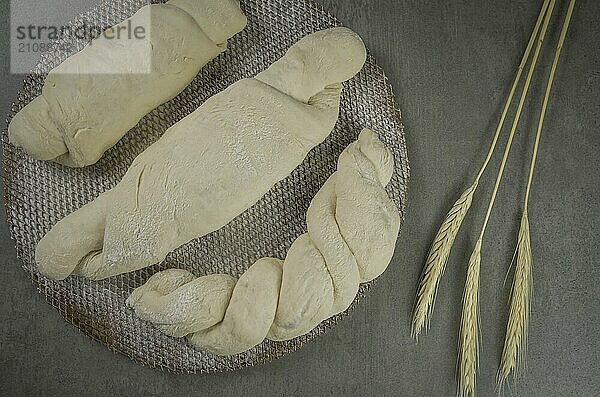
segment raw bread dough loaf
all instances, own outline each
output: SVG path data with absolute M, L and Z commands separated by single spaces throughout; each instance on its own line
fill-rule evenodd
M 80 167 L 93 164 L 147 113 L 159 105 L 173 98 L 187 86 L 205 64 L 226 49 L 227 40 L 246 26 L 246 20 L 237 0 L 172 0 L 164 4 L 158 4 L 142 7 L 134 16 L 112 28 L 114 33 L 129 25 L 145 28 L 145 39 L 131 39 L 123 32 L 121 39 L 108 39 L 103 35 L 94 40 L 81 51 L 67 59 L 48 74 L 40 96 L 36 98 L 14 117 L 9 127 L 10 142 L 23 148 L 35 158 L 41 160 L 53 160 L 69 166 Z
M 300 40 L 278 61 L 255 78 L 241 80 L 208 100 L 194 112 L 166 131 L 163 137 L 136 158 L 122 180 L 117 186 L 59 222 L 39 243 L 36 250 L 36 259 L 41 272 L 52 279 L 64 279 L 73 272 L 94 280 L 136 270 L 162 261 L 170 251 L 191 240 L 217 230 L 254 204 L 279 181 L 285 178 L 302 162 L 309 151 L 327 137 L 337 121 L 342 82 L 351 78 L 361 69 L 366 59 L 366 50 L 358 35 L 346 28 L 335 28 L 314 33 Z
M 356 296 L 360 283 L 369 281 L 379 276 L 387 267 L 393 255 L 400 225 L 400 216 L 395 205 L 387 195 L 384 187 L 390 181 L 394 166 L 391 154 L 369 129 L 361 132 L 358 141 L 350 145 L 339 158 L 338 169 L 326 182 L 313 199 L 307 213 L 308 233 L 301 236 L 293 243 L 284 261 L 267 257 L 257 261 L 236 281 L 225 275 L 212 275 L 196 278 L 186 270 L 172 269 L 157 273 L 131 294 L 127 301 L 139 317 L 156 325 L 168 335 L 179 337 L 187 335 L 193 344 L 216 354 L 229 355 L 246 351 L 267 338 L 273 340 L 288 340 L 307 333 L 324 320 L 347 309 Z

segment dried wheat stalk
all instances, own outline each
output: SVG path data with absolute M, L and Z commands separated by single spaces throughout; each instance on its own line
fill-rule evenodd
M 474 193 L 477 187 L 477 181 L 473 185 L 466 190 L 454 205 L 446 217 L 439 230 L 434 240 L 424 268 L 422 278 L 417 295 L 417 299 L 412 326 L 412 333 L 413 337 L 417 337 L 420 332 L 424 327 L 428 329 L 430 316 L 433 309 L 439 281 L 444 270 L 454 241 L 464 218 L 468 211 L 471 205 Z
M 550 0 L 545 0 L 518 68 L 510 91 L 508 96 L 492 142 L 485 160 L 474 182 L 462 195 L 449 212 L 436 235 L 425 263 L 416 295 L 415 307 L 412 322 L 412 334 L 416 339 L 421 331 L 428 328 L 430 318 L 434 308 L 439 282 L 444 270 L 457 233 L 469 209 L 480 179 L 485 171 L 495 149 L 515 92 L 537 36 Z
M 530 304 L 532 289 L 532 259 L 528 215 L 527 210 L 523 212 L 519 233 L 517 251 L 517 258 L 513 285 L 513 289 L 510 307 L 510 311 L 499 373 L 500 383 L 507 378 L 511 371 L 515 370 L 524 356 L 526 351 L 527 337 L 527 331 L 529 322 Z
M 466 282 L 463 297 L 463 309 L 461 318 L 461 322 L 459 342 L 459 395 L 462 396 L 474 395 L 476 388 L 476 375 L 478 367 L 479 334 L 478 331 L 478 304 L 482 240 L 480 239 L 476 244 L 468 265 Z
M 480 235 L 470 260 L 464 294 L 462 318 L 461 324 L 458 371 L 459 379 L 459 396 L 475 395 L 476 366 L 472 365 L 478 361 L 478 350 L 472 346 L 478 338 L 477 327 L 477 316 L 472 314 L 477 312 L 477 308 L 472 308 L 473 304 L 477 305 L 477 299 L 473 297 L 478 295 L 479 280 L 475 281 L 471 277 L 479 277 L 479 267 L 481 252 L 481 246 L 504 172 L 514 137 L 535 69 L 555 4 L 555 0 L 551 0 L 544 17 L 543 24 L 528 72 L 515 116 L 503 156 Z M 471 270 L 472 266 L 477 267 L 477 271 Z M 465 333 L 473 333 L 466 336 Z
M 524 205 L 524 209 L 519 232 L 517 247 L 517 256 L 507 328 L 498 379 L 500 383 L 506 380 L 512 371 L 516 371 L 526 354 L 526 346 L 529 322 L 530 304 L 533 286 L 532 269 L 532 257 L 528 213 L 528 206 L 533 177 L 544 120 L 556 70 L 575 4 L 575 0 L 570 0 L 569 7 L 561 31 L 547 85 L 538 124 L 534 148 L 529 173 Z

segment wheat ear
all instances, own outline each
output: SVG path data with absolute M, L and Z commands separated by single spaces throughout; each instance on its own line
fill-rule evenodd
M 416 338 L 423 328 L 428 328 L 430 315 L 433 309 L 438 286 L 441 276 L 443 273 L 453 244 L 459 229 L 471 205 L 474 193 L 477 186 L 477 181 L 464 192 L 454 205 L 443 222 L 435 238 L 426 261 L 418 291 L 412 325 L 412 336 Z
M 533 286 L 532 267 L 533 262 L 532 256 L 528 215 L 528 205 L 533 177 L 542 129 L 556 70 L 575 4 L 575 0 L 570 0 L 569 7 L 562 27 L 546 89 L 536 135 L 535 143 L 530 167 L 525 199 L 524 209 L 519 232 L 517 247 L 517 256 L 507 328 L 498 379 L 500 383 L 507 379 L 511 372 L 516 371 L 526 355 L 526 346 L 529 324 L 530 304 Z
M 476 242 L 475 248 L 470 258 L 467 271 L 467 275 L 463 297 L 463 308 L 461 317 L 461 321 L 459 343 L 459 395 L 462 396 L 474 395 L 476 387 L 476 375 L 478 367 L 479 334 L 478 331 L 478 304 L 482 240 L 481 239 Z
M 417 292 L 412 322 L 412 336 L 416 338 L 422 330 L 428 328 L 431 315 L 433 311 L 440 279 L 444 271 L 450 252 L 459 229 L 470 207 L 480 179 L 488 165 L 495 149 L 515 92 L 537 36 L 550 0 L 545 0 L 518 68 L 510 91 L 505 103 L 495 134 L 485 160 L 473 184 L 460 197 L 448 213 L 435 237 L 423 269 Z
M 518 106 L 503 156 L 480 235 L 470 260 L 467 273 L 467 279 L 465 285 L 461 325 L 458 368 L 459 376 L 459 395 L 463 396 L 475 394 L 476 363 L 478 358 L 478 349 L 472 346 L 477 347 L 477 316 L 472 314 L 477 312 L 477 308 L 472 306 L 478 304 L 476 297 L 478 293 L 479 281 L 472 280 L 473 277 L 479 277 L 479 268 L 481 252 L 481 246 L 503 175 L 514 137 L 528 92 L 531 81 L 554 8 L 555 0 L 551 0 L 545 15 L 543 24 L 534 54 L 530 65 Z M 476 262 L 477 271 L 471 270 L 474 266 Z M 471 332 L 471 335 L 464 335 Z
M 528 215 L 527 211 L 524 211 L 521 222 L 518 239 L 517 251 L 517 255 L 509 317 L 499 373 L 499 380 L 502 381 L 506 379 L 511 371 L 515 370 L 526 353 L 527 332 L 529 320 L 531 295 L 532 291 L 532 258 Z

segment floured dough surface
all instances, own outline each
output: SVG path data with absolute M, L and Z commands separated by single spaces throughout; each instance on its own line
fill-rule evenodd
M 162 261 L 169 252 L 192 239 L 219 229 L 256 202 L 276 183 L 289 175 L 304 159 L 309 151 L 327 137 L 337 121 L 342 82 L 351 78 L 361 69 L 366 57 L 364 45 L 356 34 L 345 28 L 333 28 L 308 35 L 289 49 L 285 56 L 255 78 L 241 80 L 208 100 L 194 112 L 166 131 L 163 137 L 136 158 L 120 183 L 114 188 L 59 222 L 39 243 L 36 250 L 36 261 L 41 272 L 51 278 L 62 279 L 73 273 L 95 280 L 139 269 Z M 288 69 L 287 64 L 298 66 Z
M 164 4 L 156 4 L 143 7 L 130 18 L 113 27 L 113 32 L 127 26 L 144 27 L 147 33 L 143 39 L 110 39 L 100 36 L 79 52 L 68 58 L 48 74 L 40 96 L 36 98 L 14 117 L 9 127 L 10 142 L 23 148 L 36 159 L 53 160 L 66 165 L 80 167 L 94 163 L 146 114 L 159 105 L 173 98 L 187 86 L 205 64 L 226 49 L 227 39 L 242 30 L 247 20 L 241 11 L 237 0 L 172 0 Z

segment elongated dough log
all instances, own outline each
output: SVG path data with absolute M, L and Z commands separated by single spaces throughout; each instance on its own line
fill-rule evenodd
M 136 158 L 120 183 L 114 188 L 59 222 L 39 243 L 36 250 L 36 258 L 40 272 L 53 279 L 63 279 L 73 273 L 92 279 L 99 279 L 136 270 L 162 261 L 168 253 L 186 242 L 219 229 L 254 204 L 279 181 L 285 178 L 302 162 L 309 151 L 327 137 L 337 121 L 342 82 L 351 78 L 362 68 L 366 58 L 366 51 L 360 38 L 348 28 L 334 28 L 309 35 L 293 46 L 285 56 L 255 78 L 241 80 L 208 100 L 194 112 L 166 131 L 163 137 Z M 303 65 L 290 70 L 280 65 Z
M 219 355 L 232 355 L 248 350 L 266 338 L 273 340 L 288 340 L 307 333 L 324 320 L 347 309 L 355 298 L 360 284 L 378 277 L 387 267 L 393 254 L 400 225 L 400 217 L 395 205 L 387 195 L 384 186 L 389 183 L 393 170 L 393 159 L 390 153 L 369 129 L 361 132 L 358 141 L 350 145 L 339 158 L 338 169 L 326 182 L 313 199 L 307 213 L 308 233 L 301 236 L 293 243 L 284 261 L 271 258 L 261 259 L 251 266 L 235 284 L 226 284 L 222 281 L 223 275 L 210 275 L 194 279 L 188 272 L 189 282 L 169 275 L 185 272 L 181 270 L 169 270 L 155 274 L 146 284 L 136 289 L 127 301 L 139 317 L 155 324 L 168 335 L 179 337 L 184 333 L 171 330 L 185 330 L 192 344 Z M 222 314 L 221 320 L 208 327 L 195 320 L 216 313 Z M 180 295 L 195 296 L 195 301 L 209 303 L 189 304 L 183 303 Z M 212 291 L 223 288 L 219 296 Z
M 130 18 L 112 28 L 114 32 L 128 25 L 145 28 L 145 39 L 108 39 L 103 35 L 94 40 L 82 50 L 67 59 L 48 74 L 40 96 L 36 98 L 14 117 L 9 127 L 10 142 L 23 148 L 35 158 L 41 160 L 53 160 L 69 166 L 80 167 L 93 164 L 146 114 L 159 105 L 173 98 L 187 86 L 205 64 L 226 49 L 227 39 L 242 30 L 247 23 L 237 0 L 172 0 L 167 3 L 145 6 Z

